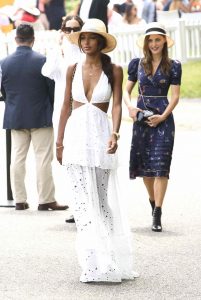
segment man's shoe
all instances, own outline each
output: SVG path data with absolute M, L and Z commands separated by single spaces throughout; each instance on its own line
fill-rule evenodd
M 16 203 L 15 208 L 15 210 L 25 210 L 29 208 L 29 207 L 28 203 L 24 202 L 26 203 Z
M 70 217 L 65 220 L 65 222 L 70 223 L 75 223 L 75 220 L 73 215 L 70 216 Z
M 38 206 L 38 210 L 42 211 L 53 210 L 64 210 L 68 209 L 68 206 L 66 205 L 59 205 L 56 201 L 54 202 L 43 204 L 39 204 Z

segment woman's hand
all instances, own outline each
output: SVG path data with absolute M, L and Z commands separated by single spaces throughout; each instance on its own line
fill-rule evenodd
M 129 114 L 129 118 L 130 116 L 133 120 L 133 122 L 137 121 L 137 115 L 138 111 L 142 111 L 140 109 L 133 106 L 129 106 L 128 108 Z
M 112 134 L 110 139 L 108 143 L 108 147 L 107 152 L 109 154 L 114 154 L 116 151 L 118 147 L 117 140 L 117 136 L 113 134 Z
M 62 145 L 58 146 L 57 144 L 56 149 L 56 155 L 58 162 L 62 165 L 63 152 L 64 146 Z
M 145 122 L 151 127 L 157 127 L 160 123 L 164 121 L 166 119 L 161 115 L 158 114 L 148 117 L 148 120 Z

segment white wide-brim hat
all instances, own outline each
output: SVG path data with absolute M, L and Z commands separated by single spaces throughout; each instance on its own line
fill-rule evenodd
M 144 44 L 144 40 L 146 36 L 157 34 L 155 35 L 162 35 L 166 37 L 167 45 L 168 47 L 172 47 L 174 45 L 174 41 L 170 38 L 166 32 L 164 25 L 158 22 L 152 22 L 148 24 L 147 25 L 146 30 L 144 35 L 140 36 L 137 41 L 137 45 L 141 48 L 143 48 Z
M 90 18 L 92 19 L 87 19 L 81 30 L 82 31 L 72 33 L 65 36 L 69 39 L 71 43 L 78 45 L 79 38 L 81 33 L 94 33 L 98 34 L 102 36 L 106 39 L 106 46 L 105 48 L 101 50 L 101 52 L 106 53 L 111 51 L 115 48 L 117 43 L 116 38 L 112 35 L 108 33 L 107 34 L 106 27 L 103 21 L 99 20 L 100 19 Z

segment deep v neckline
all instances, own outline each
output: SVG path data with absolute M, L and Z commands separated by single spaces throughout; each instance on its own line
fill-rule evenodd
M 96 89 L 99 84 L 100 81 L 103 75 L 103 69 L 100 75 L 98 80 L 97 81 L 96 85 L 95 85 L 93 90 L 92 93 L 90 101 L 88 98 L 87 98 L 84 86 L 83 75 L 82 64 L 81 67 L 81 75 L 82 83 L 83 91 L 85 98 L 87 101 L 87 103 L 91 103 L 93 99 L 95 89 Z

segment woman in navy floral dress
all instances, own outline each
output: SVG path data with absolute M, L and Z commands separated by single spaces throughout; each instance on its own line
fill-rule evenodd
M 144 57 L 141 59 L 137 58 L 132 60 L 129 64 L 128 69 L 128 78 L 124 95 L 125 102 L 128 108 L 130 117 L 134 120 L 132 141 L 130 155 L 130 178 L 142 177 L 149 195 L 149 200 L 152 207 L 153 222 L 152 226 L 152 230 L 157 232 L 162 231 L 161 218 L 161 210 L 168 182 L 174 142 L 175 127 L 172 112 L 179 100 L 181 77 L 181 62 L 168 58 L 168 48 L 174 44 L 173 40 L 167 35 L 163 26 L 157 22 L 152 22 L 147 25 L 145 35 L 138 40 L 138 46 L 143 48 Z M 131 91 L 138 80 L 139 95 L 137 101 L 137 109 L 131 103 Z M 138 112 L 146 110 L 153 111 L 153 115 L 145 119 L 143 123 L 137 121 Z M 167 96 L 169 87 L 171 91 L 169 102 Z

